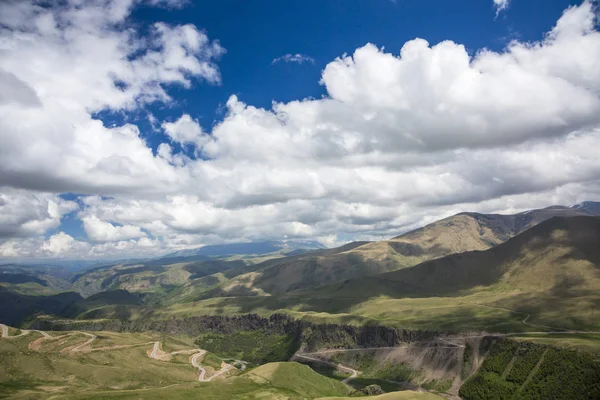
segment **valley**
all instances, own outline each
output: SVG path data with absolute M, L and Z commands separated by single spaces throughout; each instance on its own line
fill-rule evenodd
M 231 254 L 230 249 L 248 249 L 244 246 L 206 249 L 207 255 L 196 252 L 170 254 L 164 258 L 99 266 L 49 279 L 52 270 L 11 266 L 3 270 L 0 287 L 2 335 L 0 342 L 0 395 L 9 398 L 176 398 L 309 399 L 367 396 L 374 399 L 543 399 L 548 393 L 539 370 L 550 380 L 556 398 L 569 398 L 577 387 L 594 394 L 600 374 L 593 357 L 600 352 L 600 252 L 600 218 L 588 210 L 552 207 L 509 216 L 462 213 L 384 242 L 356 242 L 332 249 L 280 250 L 259 254 Z M 572 380 L 577 386 L 567 383 L 549 363 L 566 363 Z M 271 251 L 275 245 L 271 243 L 250 248 Z

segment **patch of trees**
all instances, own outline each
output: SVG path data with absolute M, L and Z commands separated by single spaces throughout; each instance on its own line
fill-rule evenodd
M 530 399 L 535 400 L 540 399 L 569 400 L 582 399 L 595 400 L 600 399 L 600 362 L 592 355 L 568 350 L 551 348 L 547 352 L 541 365 L 534 378 L 522 391 L 520 399 Z
M 202 348 L 210 351 L 222 357 L 229 358 L 240 359 L 258 365 L 270 362 L 283 361 L 289 360 L 298 349 L 300 345 L 298 336 L 293 334 L 279 335 L 262 330 L 254 331 L 242 331 L 232 334 L 208 333 L 202 334 L 196 339 L 195 343 Z
M 505 379 L 508 381 L 520 385 L 524 384 L 527 378 L 540 359 L 546 348 L 545 346 L 539 345 L 532 343 L 522 343 L 518 351 L 518 357 L 511 370 Z
M 499 375 L 503 373 L 510 362 L 519 346 L 518 342 L 507 340 L 500 340 L 494 344 L 488 356 L 482 366 L 482 371 L 495 373 Z
M 600 399 L 600 363 L 591 354 L 525 342 L 521 343 L 504 339 L 495 343 L 479 372 L 463 384 L 459 393 L 464 400 L 514 399 L 515 400 L 544 400 L 548 399 L 559 400 Z M 514 355 L 516 360 L 506 379 L 502 379 L 502 373 Z

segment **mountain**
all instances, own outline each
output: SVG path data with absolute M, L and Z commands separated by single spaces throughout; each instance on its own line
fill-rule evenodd
M 582 212 L 586 213 L 590 215 L 600 215 L 600 202 L 586 201 L 572 206 L 571 208 L 576 210 Z
M 523 291 L 555 291 L 563 289 L 571 292 L 600 287 L 600 217 L 579 216 L 566 218 L 562 217 L 554 217 L 493 248 L 483 251 L 474 251 L 455 254 L 422 263 L 413 267 L 354 280 L 348 280 L 333 287 L 324 287 L 322 291 L 335 296 L 338 289 L 343 289 L 348 294 L 353 292 L 365 297 L 384 294 L 396 297 L 446 295 L 480 287 L 499 285 Z
M 240 260 L 227 261 L 221 260 L 210 260 L 178 262 L 172 262 L 172 259 L 155 260 L 129 265 L 117 265 L 92 269 L 73 277 L 71 288 L 84 296 L 90 296 L 100 292 L 122 289 L 145 294 L 146 300 L 150 302 L 149 295 L 158 299 L 166 293 L 191 281 L 210 275 L 223 272 L 235 268 L 243 268 L 246 264 Z M 195 257 L 182 258 L 188 260 Z
M 0 322 L 10 325 L 17 325 L 25 319 L 37 313 L 50 314 L 59 314 L 68 307 L 77 302 L 83 300 L 79 294 L 72 292 L 68 292 L 47 296 L 32 296 L 15 293 L 0 286 Z
M 210 245 L 194 249 L 183 250 L 168 254 L 162 258 L 201 256 L 210 257 L 222 257 L 236 255 L 260 255 L 277 252 L 283 252 L 287 253 L 302 250 L 316 250 L 326 248 L 321 243 L 314 241 L 263 241 L 259 242 L 235 243 L 219 245 Z
M 419 246 L 419 250 L 440 256 L 474 250 L 483 250 L 495 246 L 524 231 L 544 221 L 554 217 L 565 217 L 589 215 L 600 215 L 600 212 L 594 213 L 584 209 L 559 206 L 553 206 L 542 209 L 531 210 L 512 215 L 492 214 L 485 214 L 465 212 L 433 223 L 424 227 L 389 240 L 390 245 L 400 249 L 407 245 L 414 245 Z
M 200 297 L 211 296 L 269 295 L 326 285 L 345 280 L 394 271 L 413 266 L 425 261 L 453 254 L 477 250 L 485 250 L 502 243 L 520 233 L 544 221 L 554 217 L 589 216 L 589 211 L 560 206 L 553 206 L 547 208 L 528 211 L 512 215 L 468 213 L 461 213 L 436 222 L 386 241 L 360 243 L 334 249 L 326 253 L 308 253 L 300 257 L 289 257 L 272 260 L 256 265 L 252 270 L 233 279 L 222 282 L 220 287 Z
M 7 264 L 5 265 L 0 265 L 0 286 L 15 292 L 26 294 L 32 294 L 47 295 L 61 292 L 69 289 L 70 285 L 68 279 L 70 275 L 69 271 L 63 268 L 54 266 L 30 265 Z
M 371 299 L 383 296 L 395 299 L 411 299 L 410 304 L 438 304 L 437 298 L 445 298 L 446 304 L 474 305 L 509 311 L 516 319 L 530 313 L 560 326 L 583 327 L 600 327 L 600 314 L 596 312 L 600 298 L 600 217 L 590 216 L 555 217 L 543 222 L 497 246 L 484 251 L 474 251 L 451 255 L 392 272 L 349 280 L 308 291 L 295 293 L 297 297 L 330 299 L 341 298 Z

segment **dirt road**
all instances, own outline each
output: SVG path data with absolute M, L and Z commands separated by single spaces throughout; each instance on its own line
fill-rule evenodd
M 347 385 L 349 381 L 357 377 L 359 373 L 359 371 L 341 364 L 331 362 L 327 361 L 317 358 L 311 357 L 313 355 L 317 355 L 327 353 L 328 351 L 322 352 L 308 353 L 300 354 L 296 354 L 294 357 L 304 359 L 315 362 L 335 367 L 341 370 L 344 370 L 351 373 L 351 376 L 346 378 L 341 382 Z
M 207 372 L 205 368 L 200 364 L 201 360 L 208 351 L 201 349 L 180 350 L 169 353 L 164 352 L 161 348 L 161 342 L 156 341 L 153 345 L 152 351 L 150 352 L 149 357 L 160 361 L 169 361 L 172 355 L 181 354 L 193 354 L 190 358 L 191 365 L 199 370 L 198 382 L 209 382 L 231 370 L 235 366 L 223 362 L 221 369 L 211 376 L 207 378 L 206 376 Z
M 0 324 L 0 327 L 2 331 L 2 337 L 5 338 L 13 338 L 23 336 L 28 334 L 31 332 L 28 330 L 21 330 L 21 332 L 19 335 L 9 336 L 8 328 L 9 327 L 3 324 Z
M 87 336 L 91 338 L 90 339 L 83 343 L 72 349 L 71 348 L 71 352 L 83 351 L 81 349 L 86 346 L 87 346 L 97 338 L 97 336 L 96 335 L 85 332 L 76 332 Z

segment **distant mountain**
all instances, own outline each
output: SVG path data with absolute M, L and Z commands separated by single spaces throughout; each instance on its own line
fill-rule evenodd
M 25 265 L 8 264 L 4 265 L 0 265 L 0 287 L 4 287 L 12 291 L 25 294 L 47 295 L 61 292 L 69 289 L 70 283 L 68 279 L 71 273 L 63 268 L 52 266 L 41 266 L 37 265 L 33 266 Z
M 592 215 L 600 215 L 600 202 L 586 201 L 572 206 L 571 208 L 576 210 L 582 212 Z
M 155 260 L 129 265 L 119 265 L 95 268 L 84 272 L 73 277 L 71 288 L 84 296 L 91 296 L 97 293 L 122 289 L 132 292 L 144 292 L 147 296 L 152 295 L 160 296 L 164 293 L 186 284 L 191 281 L 210 275 L 223 272 L 235 268 L 243 268 L 246 264 L 240 260 L 229 261 L 208 259 L 196 261 L 196 255 L 191 257 L 171 258 L 160 260 Z
M 443 296 L 451 297 L 468 296 L 474 293 L 485 293 L 481 301 L 494 301 L 496 305 L 523 312 L 540 313 L 562 312 L 562 318 L 585 323 L 600 324 L 597 306 L 600 301 L 600 216 L 578 216 L 569 218 L 561 217 L 551 218 L 495 247 L 484 251 L 474 251 L 451 255 L 422 263 L 413 267 L 378 275 L 349 280 L 320 288 L 305 294 L 312 298 L 360 297 L 369 298 L 380 296 L 399 298 L 411 297 L 420 298 Z
M 475 250 L 484 250 L 504 242 L 518 234 L 548 219 L 555 217 L 567 217 L 589 215 L 596 215 L 582 209 L 559 206 L 553 206 L 542 209 L 531 210 L 511 215 L 493 214 L 485 214 L 468 212 L 461 213 L 428 225 L 424 227 L 396 237 L 386 242 L 401 254 L 408 252 L 412 254 L 417 253 L 428 254 L 429 258 L 435 258 L 451 254 Z
M 196 256 L 215 257 L 222 257 L 236 255 L 262 255 L 277 252 L 282 252 L 286 253 L 307 250 L 316 250 L 326 248 L 321 243 L 314 241 L 264 241 L 260 242 L 235 243 L 218 245 L 210 245 L 199 248 L 178 251 L 164 256 L 163 258 L 188 257 Z
M 542 222 L 554 217 L 566 217 L 589 216 L 593 211 L 592 207 L 582 208 L 575 208 L 560 206 L 553 206 L 547 208 L 527 211 L 513 215 L 485 214 L 467 212 L 458 214 L 436 222 L 386 241 L 364 243 L 330 250 L 326 254 L 308 253 L 300 257 L 289 257 L 268 261 L 256 266 L 249 272 L 222 283 L 220 288 L 206 294 L 211 296 L 262 295 L 278 294 L 294 290 L 312 288 L 340 281 L 394 271 L 413 266 L 428 260 L 439 258 L 447 255 L 491 248 Z
M 15 293 L 0 286 L 0 321 L 8 325 L 17 325 L 25 319 L 37 313 L 48 314 L 59 314 L 68 307 L 77 302 L 83 300 L 79 294 L 72 292 L 68 292 L 47 296 L 32 296 Z

